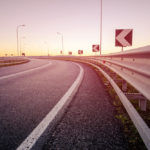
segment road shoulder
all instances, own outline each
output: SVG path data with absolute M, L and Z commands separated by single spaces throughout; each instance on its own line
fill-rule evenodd
M 81 86 L 76 96 L 66 112 L 64 116 L 61 121 L 52 133 L 49 133 L 49 138 L 45 144 L 42 150 L 55 149 L 110 149 L 128 149 L 128 143 L 126 142 L 120 122 L 115 118 L 116 113 L 114 107 L 110 102 L 112 98 L 108 94 L 102 82 L 96 73 L 88 66 L 82 64 L 85 71 L 85 75 Z

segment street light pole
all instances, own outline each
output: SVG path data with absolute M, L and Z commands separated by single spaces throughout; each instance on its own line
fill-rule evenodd
M 63 35 L 62 33 L 58 32 L 56 33 L 59 35 L 61 35 L 62 41 L 62 53 L 63 55 L 64 48 Z
M 24 36 L 20 38 L 20 56 L 22 56 L 22 40 L 26 38 Z
M 100 22 L 100 54 L 101 56 L 102 44 L 102 0 L 101 1 L 101 9 Z
M 18 37 L 19 27 L 25 27 L 24 23 L 23 25 L 18 25 L 16 30 L 17 38 L 17 54 L 19 57 L 19 41 Z
M 62 55 L 64 50 L 63 49 L 64 49 L 63 46 L 63 33 L 62 35 Z

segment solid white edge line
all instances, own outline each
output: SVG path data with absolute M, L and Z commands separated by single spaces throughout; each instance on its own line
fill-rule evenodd
M 38 67 L 31 69 L 25 71 L 19 72 L 12 74 L 0 77 L 0 81 L 1 80 L 13 77 L 27 73 L 37 70 L 44 68 L 52 64 L 50 61 L 48 64 L 40 66 L 41 67 Z
M 64 95 L 53 108 L 45 117 L 40 123 L 30 134 L 20 145 L 17 149 L 18 150 L 30 150 L 36 143 L 42 135 L 44 132 L 52 122 L 52 121 L 56 119 L 56 117 L 64 106 L 65 105 L 69 105 L 67 104 L 71 101 L 70 98 L 71 96 L 71 100 L 77 91 L 78 89 L 78 88 L 81 83 L 83 78 L 84 72 L 83 68 L 78 64 L 74 63 L 75 64 L 80 68 L 80 71 L 78 76 L 74 82 L 68 90 Z

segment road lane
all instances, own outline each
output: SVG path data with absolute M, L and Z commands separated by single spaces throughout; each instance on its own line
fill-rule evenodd
M 18 78 L 13 78 L 7 79 L 0 81 L 0 122 L 1 120 L 0 127 L 0 149 L 10 150 L 12 149 L 16 149 L 18 146 L 31 132 L 54 106 L 58 101 L 64 94 L 74 81 L 79 73 L 79 68 L 75 65 L 73 63 L 61 61 L 52 61 L 52 65 L 46 68 L 39 70 L 34 71 L 17 77 Z M 18 70 L 20 69 L 15 69 Z
M 44 65 L 34 68 L 23 71 L 11 74 L 3 76 L 0 77 L 0 80 L 2 80 L 10 78 L 15 77 L 26 74 L 27 73 L 34 72 L 32 71 L 40 70 L 47 67 L 53 63 L 49 62 L 48 64 Z
M 1 67 L 0 70 L 0 77 L 8 75 L 13 74 L 20 72 L 21 72 L 31 69 L 35 68 L 40 67 L 49 63 L 49 61 L 47 60 L 34 59 L 30 59 L 30 62 L 18 65 L 13 66 Z
M 19 146 L 17 149 L 18 150 L 25 150 L 36 149 L 34 150 L 41 149 L 42 147 L 44 142 L 45 142 L 47 138 L 47 134 L 51 129 L 52 131 L 61 119 L 69 104 L 70 104 L 78 90 L 79 87 L 83 79 L 84 75 L 84 71 L 82 67 L 78 64 L 76 64 L 80 69 L 80 71 L 76 79 L 70 87 L 63 96 L 58 102 L 52 109 L 39 124 L 31 133 Z

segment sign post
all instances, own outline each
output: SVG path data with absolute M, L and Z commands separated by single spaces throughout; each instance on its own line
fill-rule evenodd
M 101 12 L 100 19 L 100 46 L 99 51 L 100 49 L 100 54 L 101 56 L 102 46 L 102 12 L 103 12 L 102 8 L 103 4 L 102 5 L 102 0 L 101 1 L 101 10 L 100 14 Z

